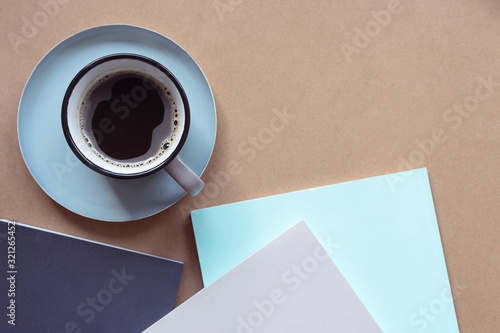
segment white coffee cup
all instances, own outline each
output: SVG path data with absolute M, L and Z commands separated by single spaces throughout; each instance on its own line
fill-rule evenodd
M 154 60 L 138 54 L 111 54 L 98 59 L 85 66 L 74 78 L 67 89 L 62 106 L 62 124 L 65 137 L 71 149 L 82 162 L 93 170 L 109 177 L 125 179 L 144 177 L 164 168 L 186 192 L 192 195 L 198 194 L 204 186 L 203 181 L 182 161 L 178 155 L 188 135 L 190 120 L 190 113 L 188 99 L 180 83 L 168 69 Z

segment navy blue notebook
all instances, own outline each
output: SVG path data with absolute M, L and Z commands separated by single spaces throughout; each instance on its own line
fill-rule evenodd
M 164 316 L 173 309 L 182 273 L 183 263 L 176 261 L 107 245 L 0 219 L 0 312 L 0 332 L 73 333 L 94 332 L 112 333 L 141 332 Z

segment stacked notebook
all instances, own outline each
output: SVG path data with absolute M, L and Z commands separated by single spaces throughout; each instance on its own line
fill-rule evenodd
M 15 225 L 15 267 L 9 267 L 7 259 L 11 222 L 0 222 L 0 252 L 5 254 L 1 267 L 7 277 L 14 276 L 15 283 L 8 279 L 0 279 L 0 298 L 5 314 L 0 317 L 1 331 L 36 332 L 159 332 L 193 333 L 206 332 L 266 333 L 313 332 L 455 333 L 459 331 L 426 168 L 192 211 L 191 215 L 205 288 L 173 310 L 183 263 L 76 238 L 20 224 Z M 15 298 L 15 326 L 10 324 L 8 304 Z M 16 296 L 7 293 L 13 286 Z
M 459 331 L 426 168 L 404 172 L 198 210 L 191 213 L 205 288 L 151 327 L 146 332 L 317 332 L 454 333 Z M 328 253 L 328 260 L 322 260 L 324 252 Z
M 173 311 L 150 328 L 144 333 L 160 333 L 167 332 L 186 333 L 209 332 L 264 332 L 268 333 L 309 332 L 340 332 L 349 333 L 360 332 L 369 333 L 382 332 L 321 245 L 310 231 L 304 222 L 300 222 L 242 262 Z
M 2 277 L 0 281 L 0 302 L 2 310 L 0 317 L 0 332 L 45 333 L 80 333 L 141 332 L 171 311 L 174 306 L 183 266 L 180 262 L 107 245 L 0 219 L 0 245 Z

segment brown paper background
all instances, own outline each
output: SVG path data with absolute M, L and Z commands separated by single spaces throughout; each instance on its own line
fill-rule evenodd
M 22 34 L 23 20 L 31 20 L 48 0 L 26 1 L 0 0 L 1 49 L 0 116 L 0 217 L 182 261 L 186 263 L 177 303 L 183 302 L 202 287 L 201 276 L 190 218 L 181 207 L 199 208 L 406 170 L 400 159 L 413 159 L 412 167 L 428 168 L 460 328 L 462 332 L 498 332 L 498 315 L 500 311 L 500 235 L 498 199 L 500 195 L 500 85 L 470 113 L 465 114 L 458 129 L 443 118 L 454 105 L 462 105 L 474 96 L 481 77 L 500 83 L 500 3 L 495 0 L 420 1 L 396 0 L 289 1 L 239 0 L 202 1 L 62 0 L 57 13 L 31 38 L 16 48 L 9 41 L 9 33 Z M 213 156 L 202 179 L 213 184 L 210 175 L 226 170 L 228 163 L 240 164 L 240 173 L 231 177 L 229 185 L 203 193 L 202 197 L 185 197 L 173 207 L 155 216 L 137 222 L 109 223 L 86 219 L 68 211 L 50 199 L 34 181 L 24 164 L 17 141 L 16 120 L 18 103 L 25 83 L 38 61 L 61 40 L 85 28 L 110 23 L 134 24 L 160 32 L 177 42 L 191 54 L 205 72 L 214 92 L 218 115 L 218 134 Z M 392 6 L 401 10 L 379 31 L 373 30 L 370 42 L 348 58 L 341 49 L 348 44 L 353 48 L 356 30 L 375 29 L 373 13 Z M 286 110 L 295 116 L 281 130 L 268 137 L 274 110 Z M 446 139 L 425 156 L 417 143 L 433 138 L 433 131 L 443 130 Z M 251 141 L 255 156 L 242 151 Z

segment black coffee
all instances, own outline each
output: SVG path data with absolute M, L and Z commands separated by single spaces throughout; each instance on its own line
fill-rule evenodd
M 105 154 L 114 159 L 121 160 L 125 160 L 135 158 L 145 154 L 151 147 L 153 130 L 163 122 L 165 106 L 159 94 L 155 89 L 147 91 L 143 86 L 143 79 L 134 77 L 122 77 L 112 86 L 110 99 L 100 102 L 95 109 L 92 119 L 92 127 L 95 132 L 99 131 L 102 133 L 100 138 L 97 142 L 98 146 Z
M 79 113 L 79 120 L 81 132 L 89 148 L 102 160 L 112 165 L 122 167 L 134 167 L 155 161 L 170 147 L 178 132 L 179 115 L 175 98 L 168 88 L 160 82 L 152 77 L 137 70 L 129 70 L 125 69 L 110 73 L 102 77 L 88 89 L 81 103 L 81 109 Z

